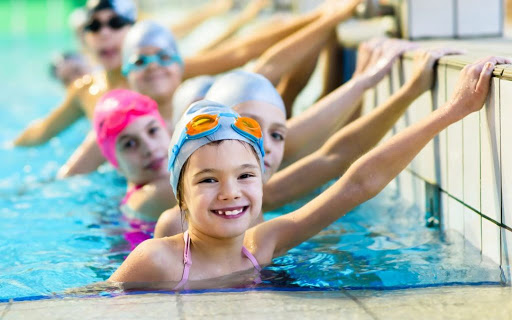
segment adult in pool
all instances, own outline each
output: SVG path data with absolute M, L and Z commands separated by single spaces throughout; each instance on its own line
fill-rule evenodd
M 187 233 L 164 238 L 147 240 L 138 246 L 111 277 L 108 281 L 127 282 L 143 282 L 166 281 L 178 283 L 175 289 L 198 289 L 207 286 L 200 281 L 215 278 L 246 270 L 258 270 L 259 266 L 271 263 L 272 258 L 279 256 L 311 237 L 342 216 L 355 206 L 375 196 L 395 177 L 400 173 L 430 140 L 442 130 L 473 112 L 480 110 L 487 96 L 494 66 L 499 63 L 510 63 L 510 59 L 489 57 L 464 67 L 453 95 L 446 104 L 421 121 L 413 125 L 363 156 L 350 166 L 346 173 L 328 189 L 303 207 L 293 212 L 250 228 L 251 222 L 260 214 L 263 194 L 262 190 L 263 154 L 260 130 L 254 122 L 240 118 L 230 109 L 208 101 L 201 101 L 192 106 L 178 124 L 171 141 L 170 158 L 171 183 L 181 207 L 186 213 L 189 225 Z
M 418 51 L 414 64 L 415 72 L 397 93 L 380 107 L 336 132 L 335 128 L 340 123 L 346 122 L 357 107 L 364 90 L 355 91 L 352 86 L 356 83 L 364 89 L 370 87 L 379 82 L 389 69 L 398 54 L 406 47 L 399 43 L 395 48 L 397 53 L 375 65 L 370 64 L 371 74 L 363 71 L 347 84 L 351 91 L 346 91 L 341 87 L 309 109 L 305 117 L 301 116 L 286 121 L 283 104 L 277 92 L 268 81 L 259 75 L 240 71 L 230 73 L 218 79 L 206 95 L 206 99 L 221 103 L 232 108 L 243 116 L 253 117 L 259 122 L 264 136 L 265 162 L 263 209 L 270 210 L 297 199 L 341 174 L 357 159 L 379 142 L 413 101 L 425 91 L 429 89 L 432 82 L 434 64 L 442 55 L 457 52 L 450 49 L 439 49 L 427 51 Z M 155 231 L 155 237 L 169 236 L 182 232 L 186 226 L 178 207 L 163 212 L 158 222 Z M 285 152 L 289 144 L 305 146 L 298 150 L 302 153 L 310 147 L 313 152 L 278 172 L 282 162 L 289 162 L 294 154 Z M 325 143 L 318 138 L 335 132 Z M 261 216 L 253 222 L 258 223 L 264 221 Z M 374 73 L 377 68 L 382 68 L 381 72 Z

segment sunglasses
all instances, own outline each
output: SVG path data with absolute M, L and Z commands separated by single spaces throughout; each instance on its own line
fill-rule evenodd
M 122 71 L 126 77 L 130 72 L 135 71 L 139 71 L 145 68 L 150 64 L 154 62 L 162 66 L 169 66 L 175 63 L 177 63 L 183 66 L 183 62 L 180 56 L 176 54 L 169 54 L 164 51 L 161 51 L 156 54 L 152 55 L 137 55 L 133 56 L 127 64 L 123 66 Z
M 109 19 L 109 20 L 105 22 L 101 22 L 100 20 L 96 19 L 94 19 L 84 26 L 84 30 L 95 33 L 99 32 L 103 27 L 107 26 L 111 29 L 114 30 L 118 30 L 124 27 L 124 26 L 133 24 L 133 22 L 127 19 L 120 16 L 114 16 Z
M 217 131 L 220 127 L 219 121 L 220 117 L 230 117 L 234 118 L 231 127 L 234 131 L 253 142 L 258 146 L 262 156 L 265 154 L 263 144 L 262 131 L 257 121 L 251 118 L 245 117 L 238 117 L 233 114 L 226 113 L 222 113 L 217 115 L 203 114 L 195 117 L 186 125 L 186 129 L 182 134 L 176 145 L 172 148 L 169 161 L 169 168 L 172 168 L 177 157 L 184 143 L 188 140 L 198 139 L 209 135 Z

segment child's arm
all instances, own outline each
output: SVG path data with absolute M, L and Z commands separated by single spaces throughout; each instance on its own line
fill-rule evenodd
M 264 76 L 275 85 L 277 84 L 282 75 L 290 71 L 299 65 L 305 57 L 316 51 L 319 51 L 329 39 L 330 33 L 339 23 L 351 17 L 355 9 L 362 1 L 360 0 L 349 0 L 337 3 L 332 1 L 330 6 L 322 6 L 318 9 L 323 12 L 322 17 L 280 42 L 265 52 L 258 60 L 252 70 L 253 72 L 262 74 Z
M 366 115 L 356 120 L 337 132 L 318 150 L 275 174 L 264 187 L 264 210 L 271 210 L 307 193 L 344 173 L 351 164 L 378 143 L 402 115 L 412 102 L 424 92 L 430 89 L 433 83 L 434 67 L 435 62 L 443 55 L 457 52 L 450 49 L 440 49 L 427 51 L 418 51 L 414 61 L 414 72 L 410 80 L 382 105 Z M 316 172 L 309 176 L 308 172 Z
M 242 27 L 254 19 L 261 11 L 265 7 L 269 4 L 269 0 L 251 0 L 245 8 L 229 25 L 225 31 L 206 46 L 202 48 L 200 52 L 206 52 L 216 48 L 223 43 L 238 31 Z
M 230 70 L 242 66 L 251 60 L 258 57 L 269 48 L 279 41 L 321 17 L 321 11 L 314 11 L 314 12 L 300 16 L 270 32 L 258 33 L 248 37 L 245 39 L 227 44 L 217 49 L 211 50 L 205 53 L 200 53 L 194 56 L 185 58 L 184 65 L 185 66 L 183 78 L 186 79 L 205 74 L 216 74 Z
M 233 4 L 233 0 L 218 0 L 216 1 L 209 1 L 204 5 L 198 8 L 196 8 L 183 20 L 176 24 L 172 25 L 170 29 L 177 38 L 183 38 L 191 32 L 198 26 L 209 18 L 222 14 L 226 12 L 231 8 Z
M 79 99 L 77 95 L 76 89 L 72 87 L 68 92 L 66 98 L 58 108 L 54 110 L 46 117 L 35 121 L 27 128 L 15 139 L 14 144 L 16 146 L 33 146 L 42 144 L 58 134 L 84 115 Z
M 65 178 L 79 174 L 84 174 L 89 173 L 97 169 L 101 164 L 105 162 L 105 158 L 103 156 L 96 141 L 96 135 L 94 131 L 90 131 L 80 146 L 75 151 L 63 166 L 59 170 L 57 174 L 57 178 Z
M 358 75 L 316 103 L 301 114 L 287 121 L 288 132 L 285 143 L 285 151 L 283 159 L 283 167 L 296 161 L 318 149 L 338 128 L 349 120 L 354 112 L 359 106 L 364 93 L 368 89 L 379 83 L 390 71 L 395 60 L 405 51 L 416 46 L 408 42 L 393 40 L 388 40 L 383 47 L 387 50 L 383 56 L 377 53 L 372 62 L 366 66 L 366 72 L 362 72 Z M 377 47 L 375 51 L 381 49 Z
M 266 222 L 252 229 L 250 233 L 255 245 L 261 246 L 263 258 L 268 258 L 268 253 L 273 251 L 273 256 L 281 255 L 291 248 L 308 239 L 345 214 L 354 207 L 378 194 L 392 179 L 398 175 L 433 137 L 451 124 L 460 120 L 470 113 L 481 109 L 489 91 L 491 77 L 494 66 L 499 63 L 511 63 L 509 59 L 493 57 L 489 57 L 467 66 L 462 71 L 453 96 L 446 104 L 418 123 L 408 128 L 374 149 L 355 162 L 337 182 L 322 194 L 297 211 Z

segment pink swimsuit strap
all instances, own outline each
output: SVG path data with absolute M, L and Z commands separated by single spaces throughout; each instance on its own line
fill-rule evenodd
M 134 187 L 127 191 L 127 192 L 123 198 L 121 202 L 121 206 L 122 205 L 126 204 L 129 199 L 134 192 L 140 189 L 145 185 L 143 184 L 139 184 L 141 185 L 135 185 Z
M 190 237 L 187 230 L 183 233 L 184 244 L 185 242 L 183 257 L 184 268 L 183 271 L 182 279 L 174 289 L 177 290 L 184 286 L 187 283 L 192 263 L 191 255 L 190 250 Z M 242 250 L 243 254 L 250 260 L 254 267 L 257 272 L 259 272 L 262 270 L 259 264 L 253 254 L 247 249 L 243 245 Z M 257 283 L 261 283 L 261 279 L 258 278 Z

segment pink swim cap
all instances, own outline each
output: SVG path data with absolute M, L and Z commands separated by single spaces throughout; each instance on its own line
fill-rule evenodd
M 130 124 L 140 116 L 144 116 L 151 115 L 165 127 L 166 125 L 158 110 L 158 106 L 156 102 L 148 97 L 133 91 L 122 89 L 116 89 L 110 91 L 103 96 L 97 104 L 94 111 L 93 125 L 97 137 L 97 141 L 102 153 L 105 157 L 114 167 L 118 168 L 118 164 L 115 151 L 115 146 L 118 135 Z

